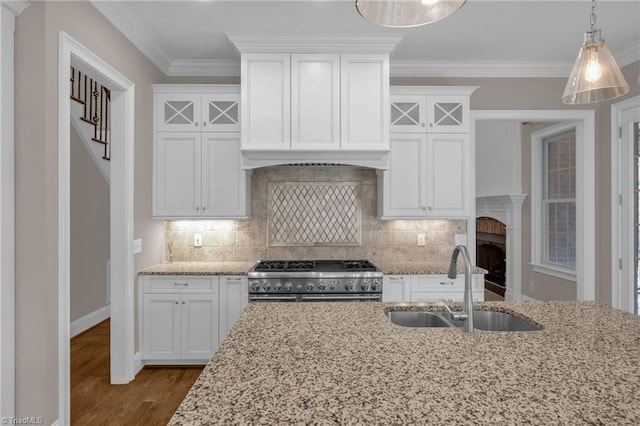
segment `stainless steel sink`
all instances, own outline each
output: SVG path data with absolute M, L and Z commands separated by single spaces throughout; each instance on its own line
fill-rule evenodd
M 390 311 L 385 313 L 391 322 L 397 325 L 408 327 L 453 327 L 454 325 L 446 319 L 441 316 L 442 312 L 414 311 Z
M 538 325 L 505 312 L 474 310 L 474 328 L 479 330 L 490 331 L 534 331 L 542 329 Z M 465 322 L 452 320 L 449 313 L 445 312 L 417 311 L 390 311 L 385 313 L 390 321 L 397 325 L 409 327 L 461 327 Z

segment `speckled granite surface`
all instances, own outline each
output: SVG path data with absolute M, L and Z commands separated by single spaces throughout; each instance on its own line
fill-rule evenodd
M 139 275 L 242 275 L 247 273 L 250 268 L 254 265 L 254 262 L 167 262 L 143 269 L 139 271 Z M 389 275 L 432 274 L 446 274 L 448 271 L 448 262 L 427 261 L 429 262 L 375 262 L 376 266 L 382 270 L 384 274 Z M 485 273 L 488 271 L 474 266 L 473 273 Z M 459 270 L 463 271 L 462 262 L 459 262 Z
M 397 262 L 375 262 L 376 266 L 383 271 L 384 275 L 402 275 L 425 274 L 445 274 L 448 272 L 449 264 L 448 262 L 436 261 L 431 261 L 417 262 L 413 261 L 409 262 L 395 261 Z M 473 273 L 478 274 L 486 274 L 487 270 L 477 267 L 473 267 Z M 464 263 L 462 260 L 458 262 L 458 270 L 462 272 L 464 269 Z
M 255 262 L 167 262 L 146 268 L 139 271 L 139 275 L 246 275 Z
M 533 332 L 477 332 L 468 335 L 456 328 L 405 328 L 389 323 L 383 311 L 390 308 L 413 309 L 419 304 L 344 303 L 250 304 L 203 372 L 171 420 L 170 425 L 289 424 L 366 424 L 505 425 L 640 424 L 640 319 L 636 316 L 591 303 L 565 302 L 485 302 L 475 306 L 512 312 L 532 319 L 546 328 Z

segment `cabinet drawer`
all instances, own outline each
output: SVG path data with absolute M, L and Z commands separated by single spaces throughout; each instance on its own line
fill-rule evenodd
M 194 292 L 203 293 L 203 292 L 218 293 L 218 276 L 205 276 L 201 277 L 187 276 L 175 276 L 156 276 L 150 277 L 145 281 L 144 288 L 144 293 L 173 293 L 177 292 L 190 293 Z
M 439 275 L 435 276 L 417 276 L 411 277 L 411 288 L 412 292 L 449 292 L 464 291 L 464 277 L 459 277 L 455 279 L 451 279 L 444 275 Z

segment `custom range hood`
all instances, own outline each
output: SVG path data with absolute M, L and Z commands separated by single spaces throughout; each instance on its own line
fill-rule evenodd
M 375 35 L 344 36 L 320 34 L 284 35 L 226 34 L 239 52 L 241 60 L 241 139 L 242 167 L 246 169 L 289 164 L 336 164 L 383 169 L 388 169 L 390 148 L 389 135 L 389 54 L 401 38 Z

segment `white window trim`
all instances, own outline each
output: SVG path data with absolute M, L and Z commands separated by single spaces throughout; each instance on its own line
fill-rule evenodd
M 581 182 L 581 175 L 580 171 L 584 166 L 584 160 L 579 147 L 583 145 L 584 133 L 582 123 L 578 121 L 572 121 L 558 124 L 533 133 L 531 137 L 531 203 L 532 207 L 531 228 L 531 254 L 532 258 L 530 264 L 535 272 L 541 273 L 577 283 L 578 255 L 578 235 L 580 231 L 578 217 L 585 208 L 584 201 L 584 186 Z M 576 228 L 577 232 L 576 239 L 576 268 L 571 268 L 552 264 L 544 261 L 542 257 L 544 241 L 542 235 L 544 227 L 543 220 L 542 202 L 544 181 L 543 170 L 544 155 L 543 142 L 545 138 L 574 129 L 576 133 Z
M 625 193 L 628 194 L 630 189 L 624 183 L 633 181 L 633 169 L 630 161 L 633 150 L 631 129 L 622 127 L 625 123 L 629 124 L 625 117 L 635 109 L 640 107 L 640 95 L 615 103 L 611 108 L 611 171 L 612 175 L 611 206 L 612 227 L 611 232 L 611 249 L 612 306 L 628 312 L 634 312 L 634 272 L 630 260 L 633 256 L 634 237 L 624 230 L 629 228 L 633 215 L 633 203 Z

